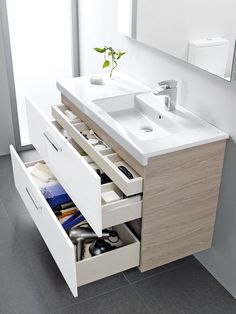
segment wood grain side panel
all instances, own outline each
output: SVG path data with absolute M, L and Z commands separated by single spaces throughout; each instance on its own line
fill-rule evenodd
M 156 157 L 151 159 L 146 169 L 144 181 L 142 232 L 141 237 L 141 271 L 148 270 L 211 247 L 219 189 L 224 157 L 225 145 L 225 141 L 222 141 L 196 147 L 165 155 Z
M 120 145 L 102 129 L 76 106 L 66 97 L 62 94 L 61 97 L 62 103 L 73 111 L 76 115 L 80 117 L 83 122 L 85 123 L 99 135 L 114 151 L 120 155 L 122 159 L 126 161 L 139 175 L 143 177 L 144 173 L 144 168 L 145 167 L 140 164 Z

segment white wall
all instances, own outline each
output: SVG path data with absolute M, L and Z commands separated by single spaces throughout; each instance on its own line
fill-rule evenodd
M 188 58 L 188 44 L 189 40 L 193 40 L 205 38 L 218 37 L 227 38 L 230 42 L 230 60 L 232 65 L 232 57 L 235 41 L 235 28 L 236 24 L 235 20 L 236 4 L 235 0 L 207 0 L 209 1 L 201 0 L 196 1 L 182 0 L 171 0 L 165 1 L 149 0 L 147 5 L 147 0 L 138 0 L 137 11 L 137 36 L 138 40 L 185 60 Z
M 12 123 L 11 108 L 9 95 L 8 90 L 8 85 L 6 69 L 5 64 L 5 59 L 3 47 L 3 39 L 1 30 L 2 28 L 1 23 L 1 19 L 0 22 L 0 156 L 4 155 L 9 153 L 9 144 L 14 144 L 13 128 Z
M 231 293 L 236 297 L 236 186 L 236 119 L 236 83 L 230 83 L 165 54 L 119 35 L 116 30 L 117 20 L 117 0 L 80 0 L 80 48 L 81 70 L 83 75 L 101 72 L 102 57 L 91 50 L 96 46 L 111 45 L 117 48 L 128 51 L 121 65 L 122 70 L 135 77 L 141 81 L 154 88 L 158 81 L 165 79 L 176 79 L 181 81 L 181 91 L 180 100 L 181 104 L 204 119 L 232 135 L 227 146 L 223 176 L 221 187 L 215 232 L 213 248 L 206 252 L 198 254 L 198 258 Z

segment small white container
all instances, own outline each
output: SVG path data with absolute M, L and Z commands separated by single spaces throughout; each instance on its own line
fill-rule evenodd
M 97 144 L 99 145 L 95 145 L 94 148 L 98 151 L 102 151 L 108 148 L 106 146 L 102 144 Z
M 95 145 L 99 143 L 100 142 L 96 139 L 90 138 L 92 139 L 88 139 L 88 141 L 91 145 Z

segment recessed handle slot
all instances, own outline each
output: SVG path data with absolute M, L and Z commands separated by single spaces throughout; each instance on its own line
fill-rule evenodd
M 33 194 L 29 187 L 26 187 L 26 191 L 35 207 L 37 210 L 41 210 L 42 208 L 43 207 L 39 204 L 38 203 L 33 195 Z
M 44 136 L 47 140 L 53 147 L 57 152 L 63 151 L 61 150 L 63 149 L 59 146 L 48 132 L 44 132 L 43 134 Z

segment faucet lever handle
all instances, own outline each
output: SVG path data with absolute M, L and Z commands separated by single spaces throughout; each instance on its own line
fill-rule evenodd
M 178 83 L 176 80 L 164 80 L 166 81 L 162 81 L 158 83 L 160 85 L 158 86 L 166 87 L 164 88 L 169 89 L 176 88 Z

